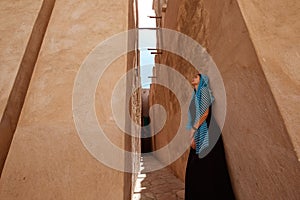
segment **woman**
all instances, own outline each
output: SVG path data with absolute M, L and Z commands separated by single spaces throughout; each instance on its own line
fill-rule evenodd
M 235 199 L 231 186 L 230 179 L 228 174 L 223 145 L 222 135 L 219 136 L 217 141 L 213 147 L 209 146 L 214 144 L 210 135 L 217 131 L 208 132 L 211 116 L 211 109 L 214 98 L 210 90 L 208 77 L 203 74 L 197 74 L 193 77 L 192 84 L 194 91 L 189 109 L 189 119 L 187 127 L 190 131 L 191 141 L 191 145 L 186 168 L 185 185 L 185 200 L 230 200 Z M 201 158 L 200 153 L 208 149 L 211 149 L 207 155 Z M 214 120 L 213 115 L 211 120 Z

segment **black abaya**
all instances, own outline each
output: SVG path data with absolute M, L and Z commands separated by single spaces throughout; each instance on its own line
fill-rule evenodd
M 185 200 L 233 200 L 235 199 L 233 191 L 231 185 L 230 178 L 228 173 L 223 144 L 222 135 L 220 135 L 216 143 L 213 148 L 205 157 L 199 158 L 197 154 L 195 149 L 191 148 L 190 147 L 190 151 L 187 163 L 185 179 Z M 206 119 L 210 119 L 210 115 Z M 210 141 L 210 146 L 212 143 Z

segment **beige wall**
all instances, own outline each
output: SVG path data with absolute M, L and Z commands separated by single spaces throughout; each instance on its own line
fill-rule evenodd
M 31 77 L 41 46 L 51 14 L 54 4 L 54 0 L 50 0 L 44 2 L 38 1 L 31 4 L 27 1 L 17 2 L 10 2 L 2 1 L 1 4 L 2 11 L 1 24 L 2 37 L 1 42 L 1 68 L 0 79 L 1 83 L 0 90 L 0 115 L 1 119 L 0 126 L 0 176 L 15 131 L 27 91 Z
M 25 0 L 23 1 L 14 2 L 10 1 L 0 1 L 0 18 L 1 30 L 0 51 L 0 82 L 1 80 L 0 89 L 0 118 L 2 118 L 4 111 L 6 105 L 9 97 L 10 92 L 12 88 L 27 45 L 33 27 L 37 16 L 39 12 L 42 2 L 41 0 L 33 2 L 29 0 Z M 17 12 L 12 12 L 12 9 L 17 10 Z
M 300 12 L 299 14 L 300 4 L 298 0 L 276 0 L 271 3 L 268 1 L 254 1 L 238 0 L 241 11 L 245 19 L 254 47 L 256 50 L 259 61 L 270 86 L 273 95 L 286 127 L 289 136 L 299 161 L 300 161 L 300 106 L 299 102 L 300 96 L 300 67 L 298 67 L 300 62 L 300 20 Z
M 33 27 L 35 23 L 35 20 L 38 15 L 42 2 L 43 1 L 36 1 L 33 3 L 29 3 L 29 1 L 21 1 L 17 2 L 7 1 L 1 1 L 0 4 L 1 35 L 0 46 L 0 96 L 0 164 L 0 175 L 8 152 L 9 146 L 13 136 L 13 132 L 17 119 L 10 116 L 15 113 L 18 108 L 18 105 L 14 104 L 11 110 L 4 109 L 7 107 L 9 96 L 13 88 L 15 80 L 21 64 L 31 33 Z M 16 97 L 19 104 L 23 104 L 19 100 L 21 97 Z M 19 11 L 17 12 L 12 12 L 12 9 Z
M 205 47 L 216 63 L 223 77 L 227 96 L 227 114 L 223 133 L 223 137 L 229 171 L 237 199 L 296 199 L 300 196 L 299 191 L 300 181 L 299 177 L 300 168 L 295 149 L 298 143 L 296 132 L 299 132 L 299 107 L 297 103 L 299 99 L 299 81 L 297 73 L 298 69 L 297 53 L 299 38 L 296 34 L 299 27 L 297 22 L 296 1 L 288 1 L 286 6 L 284 1 L 251 3 L 247 1 L 213 1 L 209 0 L 199 1 L 185 1 L 169 0 L 164 21 L 164 27 L 174 29 L 190 36 Z M 167 90 L 153 84 L 150 93 L 150 103 L 161 101 L 163 105 L 170 104 L 165 107 L 172 116 L 179 115 L 175 102 Z M 190 79 L 194 72 L 187 63 L 177 56 L 164 52 L 162 56 L 157 56 L 156 60 L 174 68 Z M 157 149 L 165 145 L 174 135 L 177 129 L 172 125 L 167 123 L 162 131 L 154 137 L 154 145 Z M 188 151 L 183 156 L 169 166 L 183 181 Z M 243 15 L 240 10 L 239 3 L 242 7 Z M 286 53 L 280 52 L 282 48 Z
M 135 20 L 133 10 L 133 0 L 93 1 L 79 1 L 57 0 L 51 18 L 29 87 L 20 118 L 0 180 L 0 199 L 110 199 L 130 199 L 133 181 L 132 175 L 109 168 L 94 158 L 82 144 L 76 131 L 72 115 L 72 93 L 75 76 L 82 62 L 92 49 L 100 42 L 116 33 L 135 27 Z M 133 62 L 135 53 L 121 57 L 112 64 L 104 77 L 99 83 L 96 94 L 96 109 L 99 122 L 105 125 L 109 138 L 117 145 L 123 148 L 139 151 L 138 141 L 133 141 L 127 137 L 113 124 L 108 120 L 111 113 L 108 104 L 112 88 L 122 74 L 126 72 Z M 141 108 L 132 108 L 139 114 Z M 138 158 L 134 158 L 133 162 L 138 162 Z M 16 45 L 22 45 L 16 41 Z

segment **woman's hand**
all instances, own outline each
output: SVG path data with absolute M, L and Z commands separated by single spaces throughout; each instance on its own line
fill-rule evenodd
M 194 141 L 194 136 L 195 130 L 191 129 L 190 133 L 190 137 L 191 141 L 190 145 L 194 150 L 196 148 L 195 139 Z
M 209 113 L 209 107 L 205 112 L 200 118 L 199 120 L 195 125 L 196 127 L 200 127 L 201 125 L 206 119 Z
M 191 142 L 191 145 L 190 146 L 194 149 L 196 149 L 196 146 L 194 138 L 193 138 Z

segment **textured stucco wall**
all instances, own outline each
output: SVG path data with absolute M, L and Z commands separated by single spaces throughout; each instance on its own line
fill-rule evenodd
M 295 58 L 297 54 L 298 28 L 295 9 L 291 4 L 292 0 L 282 9 L 283 1 L 279 3 L 261 2 L 236 1 L 186 0 L 181 1 L 169 0 L 164 21 L 164 27 L 173 29 L 189 35 L 207 49 L 217 65 L 223 78 L 227 96 L 227 114 L 223 133 L 223 137 L 229 170 L 234 190 L 238 199 L 299 199 L 300 173 L 300 167 L 295 150 L 297 139 L 296 133 L 299 126 L 298 120 L 299 110 L 297 103 L 299 99 L 298 75 L 291 72 L 297 72 L 299 63 Z M 152 84 L 150 94 L 150 103 L 159 102 L 163 105 L 170 104 L 165 107 L 173 116 L 179 115 L 176 103 L 166 89 L 162 89 L 158 86 Z M 189 79 L 193 74 L 189 64 L 177 56 L 164 52 L 162 56 L 157 56 L 156 61 L 173 67 Z M 167 123 L 162 131 L 154 139 L 154 146 L 158 148 L 167 144 L 176 132 L 173 125 Z M 169 166 L 178 177 L 184 180 L 184 176 L 187 156 L 188 151 L 179 159 Z M 276 17 L 282 17 L 278 20 L 273 17 L 276 10 L 288 14 L 285 19 L 282 13 Z M 282 56 L 276 56 L 279 49 L 292 49 Z M 270 38 L 260 36 L 260 29 L 272 34 Z M 242 14 L 238 3 L 242 3 L 244 17 Z M 260 64 L 264 57 L 267 64 Z M 280 32 L 278 44 L 276 32 Z M 269 20 L 275 23 L 262 24 Z M 290 100 L 281 104 L 286 98 L 291 98 Z M 290 131 L 288 126 L 292 127 L 296 130 Z M 287 42 L 282 38 L 290 38 Z M 293 106 L 287 107 L 288 102 Z M 248 11 L 248 4 L 252 5 Z M 169 75 L 163 75 L 167 79 Z M 290 115 L 285 115 L 289 111 Z M 292 25 L 293 20 L 296 24 Z
M 38 58 L 19 121 L 3 171 L 0 181 L 0 199 L 110 199 L 129 199 L 132 187 L 132 175 L 109 168 L 95 159 L 84 147 L 76 131 L 72 115 L 72 93 L 75 76 L 81 64 L 90 51 L 99 43 L 112 35 L 136 26 L 135 25 L 134 13 L 128 14 L 133 11 L 133 1 L 124 0 L 102 1 L 81 1 L 57 0 L 51 18 L 41 50 Z M 118 80 L 126 71 L 135 58 L 134 53 L 129 56 L 122 56 L 113 63 L 100 81 L 96 93 L 96 109 L 99 122 L 105 127 L 108 138 L 115 144 L 122 148 L 139 150 L 137 146 L 132 148 L 132 144 L 138 145 L 137 141 L 132 141 L 122 133 L 110 119 L 111 113 L 109 100 L 112 88 Z M 140 108 L 135 108 L 136 112 L 140 112 Z M 13 4 L 10 10 L 14 10 Z M 17 45 L 23 45 L 16 41 Z
M 300 160 L 300 103 L 299 105 L 300 97 L 300 34 L 299 36 L 300 28 L 300 3 L 296 0 L 276 0 L 271 3 L 268 1 L 254 1 L 238 0 L 241 11 L 244 17 L 254 46 L 257 52 L 258 58 L 270 87 L 283 120 L 296 152 L 299 162 Z
M 1 29 L 0 52 L 0 83 L 0 119 L 1 119 L 11 90 L 21 62 L 27 44 L 34 24 L 42 3 L 42 0 L 33 2 L 29 0 L 28 0 L 14 2 L 12 1 L 0 1 L 0 19 Z M 13 9 L 16 12 L 12 12 Z
M 13 135 L 20 113 L 24 100 L 30 79 L 30 75 L 38 53 L 43 36 L 42 35 L 45 31 L 44 27 L 47 22 L 47 14 L 43 12 L 44 18 L 36 22 L 35 20 L 37 17 L 41 8 L 42 1 L 37 1 L 33 3 L 26 1 L 13 2 L 9 1 L 0 1 L 1 13 L 1 28 L 2 39 L 0 41 L 0 61 L 0 113 L 0 176 L 6 158 Z M 32 32 L 40 34 L 40 37 L 34 37 L 38 34 L 31 34 Z M 34 43 L 32 40 L 33 36 L 36 40 Z M 12 12 L 12 8 L 17 11 L 18 12 Z

